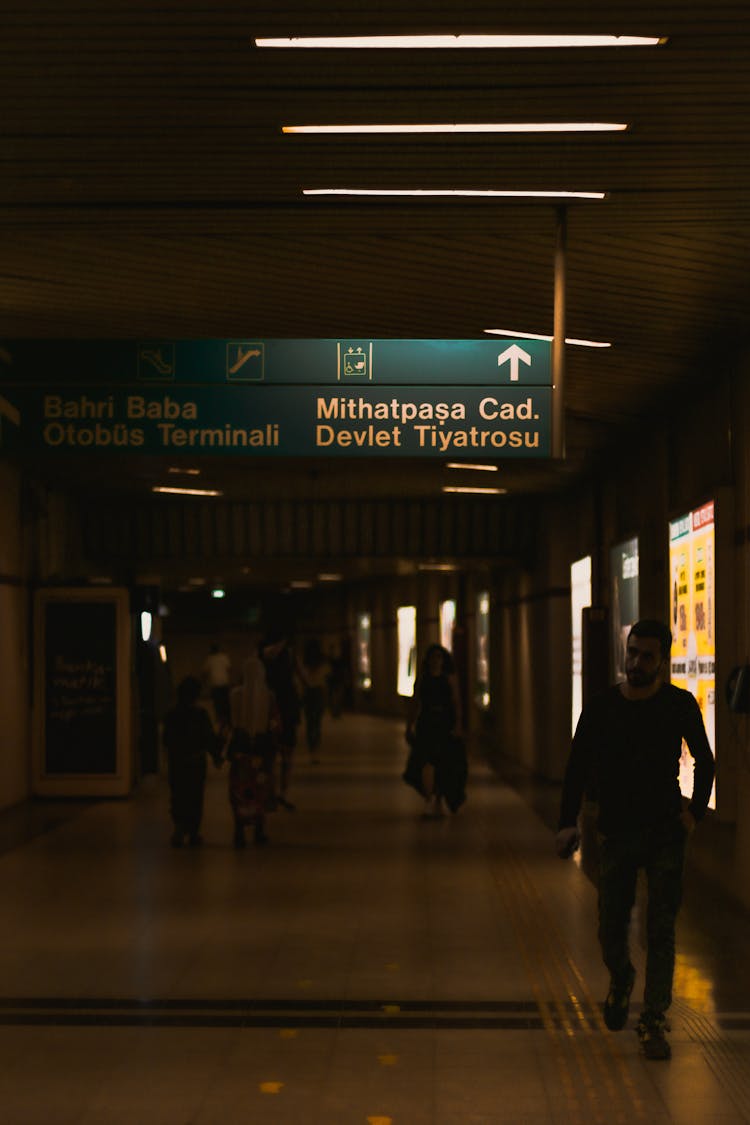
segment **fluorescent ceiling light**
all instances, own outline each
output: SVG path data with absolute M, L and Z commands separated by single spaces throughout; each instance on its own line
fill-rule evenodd
M 459 134 L 498 133 L 510 134 L 572 132 L 593 132 L 626 131 L 629 125 L 622 123 L 590 122 L 566 122 L 489 123 L 435 124 L 389 124 L 335 125 L 282 125 L 282 133 L 287 134 L 410 134 L 414 133 L 439 134 L 453 133 Z
M 318 576 L 318 580 L 322 582 L 338 582 L 342 580 L 343 576 L 337 573 L 319 573 Z
M 153 486 L 152 491 L 156 493 L 162 493 L 182 495 L 215 497 L 223 495 L 222 490 L 201 489 L 197 489 L 168 486 Z
M 196 468 L 169 467 L 167 471 L 170 474 L 176 474 L 196 476 L 201 474 L 201 470 Z
M 489 334 L 527 339 L 531 339 L 551 342 L 554 336 L 548 335 L 520 332 L 516 332 L 511 330 L 497 329 L 485 329 L 484 333 Z M 613 345 L 609 342 L 603 342 L 571 338 L 566 337 L 565 344 L 597 348 L 608 348 Z
M 461 462 L 451 462 L 446 464 L 446 468 L 451 469 L 463 469 L 479 471 L 486 471 L 495 472 L 499 471 L 499 467 L 497 465 L 465 463 Z
M 455 564 L 447 563 L 420 563 L 416 566 L 418 571 L 455 572 L 460 568 Z
M 597 48 L 664 45 L 668 40 L 664 37 L 621 36 L 592 34 L 584 35 L 536 34 L 462 34 L 456 35 L 393 35 L 274 38 L 255 38 L 255 47 L 265 48 L 360 49 L 465 49 L 574 48 L 578 47 Z
M 291 589 L 309 589 L 313 587 L 314 583 L 309 580 L 292 580 L 289 585 Z
M 382 197 L 442 197 L 511 198 L 574 199 L 584 199 L 601 200 L 607 197 L 605 192 L 557 191 L 525 190 L 471 189 L 389 189 L 324 188 L 326 189 L 302 189 L 305 196 L 317 196 L 322 195 Z
M 460 486 L 443 486 L 442 491 L 446 493 L 475 494 L 489 494 L 498 495 L 507 493 L 507 489 L 501 488 L 480 487 Z

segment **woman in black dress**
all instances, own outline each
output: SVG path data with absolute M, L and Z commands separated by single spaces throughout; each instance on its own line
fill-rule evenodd
M 190 846 L 196 846 L 202 842 L 200 834 L 206 773 L 206 756 L 210 755 L 216 764 L 220 764 L 218 740 L 207 711 L 198 704 L 201 685 L 196 677 L 188 676 L 179 683 L 177 705 L 168 712 L 164 720 L 163 741 L 168 757 L 168 775 L 171 803 L 170 810 L 174 827 L 171 842 L 174 847 L 181 847 L 187 836 Z
M 450 653 L 442 645 L 434 644 L 427 649 L 415 686 L 407 724 L 406 736 L 412 748 L 403 779 L 424 796 L 428 804 L 427 816 L 438 817 L 444 816 L 443 800 L 453 813 L 464 803 L 467 772 L 466 756 L 462 735 L 461 702 L 454 662 Z

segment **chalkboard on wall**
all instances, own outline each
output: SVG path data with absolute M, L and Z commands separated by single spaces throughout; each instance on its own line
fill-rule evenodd
M 47 603 L 45 626 L 46 648 L 45 739 L 44 754 L 45 772 L 48 776 L 76 774 L 115 774 L 117 770 L 116 723 L 117 717 L 116 680 L 116 611 L 113 603 Z
M 120 795 L 130 791 L 132 751 L 130 743 L 130 622 L 128 593 L 123 590 L 98 590 L 74 588 L 58 588 L 38 591 L 36 598 L 35 659 L 35 791 L 41 795 Z

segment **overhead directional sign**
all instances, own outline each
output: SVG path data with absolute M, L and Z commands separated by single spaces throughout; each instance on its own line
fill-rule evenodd
M 6 341 L 0 353 L 0 388 L 21 413 L 23 442 L 51 450 L 103 450 L 297 456 L 331 455 L 440 456 L 547 457 L 550 450 L 550 344 L 538 341 L 440 340 L 246 340 L 160 341 Z
M 531 367 L 532 361 L 532 356 L 529 352 L 515 344 L 513 344 L 502 352 L 498 357 L 498 367 L 503 367 L 505 364 L 509 364 L 510 375 L 509 376 L 511 382 L 515 382 L 519 381 L 519 364 L 523 363 Z
M 537 386 L 551 384 L 550 366 L 551 346 L 546 341 L 389 339 L 249 339 L 239 340 L 118 341 L 104 340 L 5 340 L 0 351 L 0 382 L 45 383 L 174 383 L 178 384 L 235 383 L 305 384 L 356 383 L 422 385 L 463 385 L 519 382 Z

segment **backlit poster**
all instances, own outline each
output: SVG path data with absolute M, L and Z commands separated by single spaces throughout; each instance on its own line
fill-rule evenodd
M 488 708 L 491 700 L 490 689 L 490 597 L 488 592 L 481 592 L 477 598 L 476 635 L 476 695 L 477 701 L 481 707 Z
M 370 690 L 372 686 L 371 669 L 371 617 L 369 613 L 359 613 L 357 620 L 357 667 L 359 686 L 362 690 Z
M 398 656 L 397 675 L 397 693 L 401 696 L 412 697 L 416 676 L 416 606 L 402 606 L 397 609 Z
M 610 554 L 610 567 L 612 586 L 612 604 L 611 611 L 612 633 L 612 663 L 614 682 L 621 682 L 625 680 L 625 655 L 628 632 L 639 616 L 639 543 L 637 536 L 612 547 Z
M 715 754 L 715 562 L 714 505 L 713 501 L 670 522 L 670 626 L 673 636 L 671 660 L 671 680 L 676 686 L 689 690 L 696 698 L 701 710 L 709 742 Z M 680 787 L 684 796 L 691 797 L 693 785 L 693 759 L 683 744 L 680 772 Z M 708 806 L 715 809 L 715 789 Z
M 590 555 L 571 564 L 571 638 L 572 692 L 572 732 L 574 732 L 582 709 L 583 693 L 583 608 L 591 606 L 591 590 L 592 560 Z
M 451 653 L 453 649 L 453 634 L 456 616 L 456 601 L 452 599 L 448 599 L 441 602 L 439 606 L 439 618 L 440 640 L 441 645 Z

